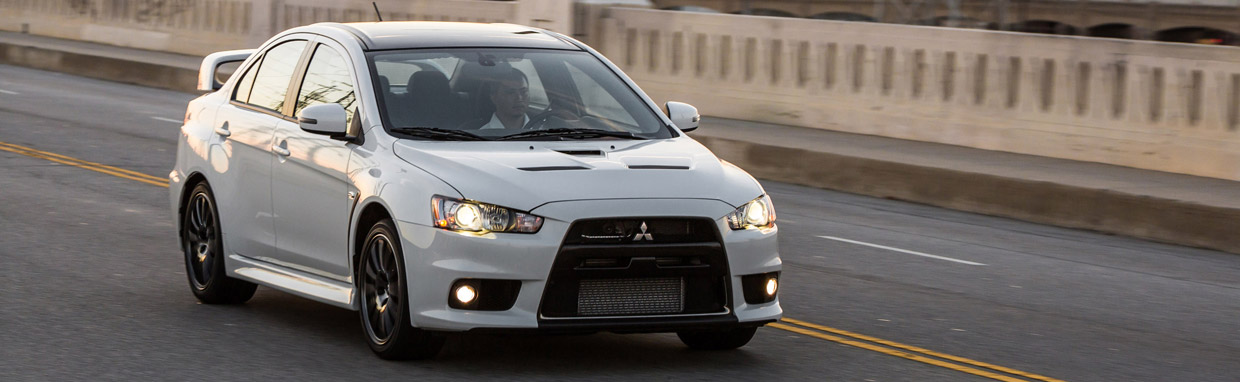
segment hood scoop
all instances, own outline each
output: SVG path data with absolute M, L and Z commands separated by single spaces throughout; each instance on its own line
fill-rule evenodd
M 691 168 L 689 166 L 675 165 L 629 165 L 628 168 L 631 169 L 644 169 L 667 170 L 687 170 Z
M 604 155 L 601 150 L 553 150 L 563 154 L 574 156 L 591 156 L 600 157 Z
M 555 171 L 578 170 L 589 170 L 590 168 L 582 166 L 573 166 L 544 166 L 524 167 L 520 167 L 517 169 L 524 171 Z

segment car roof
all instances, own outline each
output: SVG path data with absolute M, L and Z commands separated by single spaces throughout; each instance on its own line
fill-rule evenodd
M 562 38 L 540 29 L 512 24 L 492 24 L 457 22 L 405 21 L 399 22 L 319 23 L 311 27 L 332 27 L 345 30 L 358 38 L 366 50 L 382 50 L 424 48 L 485 47 L 581 50 L 578 46 Z

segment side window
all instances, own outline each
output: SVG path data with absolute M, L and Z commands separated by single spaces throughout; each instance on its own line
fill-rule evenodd
M 286 42 L 272 48 L 265 53 L 262 64 L 259 68 L 247 103 L 274 111 L 282 111 L 290 80 L 306 45 L 306 41 L 299 40 Z
M 243 76 L 236 87 L 232 99 L 244 103 L 248 103 L 248 102 L 255 78 L 262 61 L 261 57 L 255 61 Z
M 346 110 L 348 123 L 352 123 L 356 100 L 356 96 L 349 67 L 346 60 L 340 53 L 326 45 L 319 44 L 312 57 L 300 88 L 295 109 L 294 116 L 300 115 L 301 110 L 306 107 L 318 104 L 333 103 L 340 104 Z

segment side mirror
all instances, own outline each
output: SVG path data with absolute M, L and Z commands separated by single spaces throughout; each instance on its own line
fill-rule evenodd
M 697 129 L 699 125 L 700 117 L 698 110 L 693 106 L 685 103 L 670 101 L 665 104 L 667 111 L 669 117 L 675 126 L 685 133 Z
M 211 92 L 219 89 L 224 85 L 216 77 L 217 70 L 224 64 L 244 61 L 257 50 L 253 49 L 247 49 L 245 50 L 237 50 L 217 52 L 207 55 L 203 60 L 200 67 L 197 86 L 197 90 L 205 92 Z
M 333 139 L 347 140 L 352 138 L 348 135 L 347 114 L 345 110 L 341 105 L 334 103 L 325 103 L 307 107 L 302 110 L 298 118 L 300 128 L 305 131 L 316 134 L 326 135 Z

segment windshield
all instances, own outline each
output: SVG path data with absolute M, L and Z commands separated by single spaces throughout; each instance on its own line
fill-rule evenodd
M 371 68 L 377 79 L 376 87 L 387 131 L 419 139 L 464 140 L 527 139 L 531 140 L 671 138 L 673 134 L 638 95 L 599 60 L 587 52 L 569 51 L 473 48 L 469 49 L 425 49 L 374 52 L 369 55 Z

